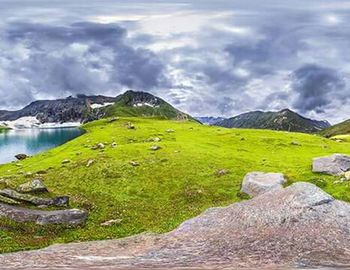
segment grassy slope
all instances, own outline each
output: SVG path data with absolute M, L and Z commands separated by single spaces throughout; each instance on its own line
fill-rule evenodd
M 123 237 L 145 231 L 164 232 L 174 228 L 183 221 L 198 214 L 208 207 L 226 205 L 241 200 L 240 187 L 243 176 L 250 171 L 269 171 L 285 173 L 290 183 L 296 181 L 310 181 L 316 183 L 338 198 L 350 201 L 350 188 L 348 183 L 334 185 L 331 177 L 311 173 L 310 166 L 313 157 L 339 152 L 350 154 L 350 143 L 338 143 L 318 136 L 302 134 L 259 130 L 242 130 L 203 126 L 193 122 L 179 122 L 163 120 L 132 118 L 124 118 L 110 124 L 103 120 L 87 124 L 85 127 L 88 132 L 82 136 L 64 145 L 21 162 L 22 166 L 11 164 L 0 166 L 0 177 L 10 177 L 13 186 L 28 180 L 22 173 L 48 170 L 43 178 L 52 193 L 58 195 L 66 194 L 71 196 L 73 207 L 84 208 L 90 210 L 90 216 L 86 227 L 72 229 L 54 226 L 45 228 L 32 225 L 15 224 L 0 218 L 0 252 L 6 252 L 45 246 L 51 243 Z M 154 136 L 162 137 L 162 149 L 156 152 L 149 151 L 149 147 L 155 143 L 144 142 Z M 121 224 L 108 227 L 99 226 L 102 221 L 119 218 L 123 220 Z M 91 150 L 90 146 L 103 141 L 107 146 L 105 151 Z M 229 169 L 230 173 L 220 177 L 214 173 L 220 169 Z M 127 129 L 124 124 L 129 121 L 136 125 L 136 130 Z M 95 163 L 90 167 L 85 167 L 89 158 L 95 159 Z M 132 160 L 139 162 L 140 167 L 133 167 L 128 163 Z M 61 165 L 61 161 L 68 158 L 72 160 L 71 164 Z M 119 146 L 113 149 L 109 146 L 115 140 Z M 166 133 L 165 129 L 174 129 L 175 133 Z M 299 146 L 290 143 L 299 142 Z
M 320 132 L 320 134 L 324 136 L 329 138 L 330 137 L 338 135 L 350 134 L 350 120 L 348 120 L 341 123 L 335 125 Z

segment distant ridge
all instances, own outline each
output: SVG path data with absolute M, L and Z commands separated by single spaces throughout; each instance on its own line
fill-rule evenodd
M 298 114 L 294 112 L 289 109 L 285 109 L 277 112 L 271 112 L 255 111 L 246 113 L 215 123 L 215 125 L 230 128 L 237 128 L 266 129 L 287 131 L 296 132 L 311 133 L 315 133 L 320 131 L 330 126 L 329 122 L 325 121 L 320 121 L 309 119 Z
M 345 135 L 350 134 L 350 119 L 345 121 L 327 128 L 321 131 L 320 134 L 324 136 L 329 138 L 330 137 L 338 135 Z

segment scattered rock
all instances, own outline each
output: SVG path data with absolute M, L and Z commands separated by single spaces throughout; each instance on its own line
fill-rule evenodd
M 61 162 L 63 164 L 67 164 L 71 162 L 69 159 L 66 159 Z
M 136 167 L 140 165 L 139 163 L 134 161 L 130 161 L 129 164 L 134 167 Z
M 20 185 L 15 190 L 21 193 L 29 193 L 44 192 L 48 192 L 48 190 L 44 183 L 39 179 L 35 179 L 31 181 Z
M 172 129 L 167 129 L 166 132 L 169 133 L 173 133 L 176 132 Z
M 313 172 L 329 174 L 330 175 L 341 175 L 343 174 L 350 169 L 350 156 L 345 155 L 341 154 L 335 154 L 330 156 L 317 158 L 313 159 L 313 166 L 312 170 Z
M 154 145 L 150 147 L 150 150 L 155 151 L 159 150 L 162 148 L 158 145 Z
M 301 146 L 301 144 L 300 143 L 296 141 L 293 141 L 292 140 L 291 145 L 297 146 Z
M 0 203 L 0 216 L 4 217 L 17 222 L 34 222 L 39 225 L 59 224 L 63 224 L 78 225 L 84 223 L 87 218 L 87 212 L 82 210 L 74 209 L 65 210 L 49 211 L 35 210 L 12 206 Z
M 47 171 L 45 170 L 40 170 L 35 173 L 41 175 L 43 174 L 47 174 Z
M 87 163 L 86 167 L 89 167 L 93 165 L 94 161 L 93 159 L 89 159 Z
M 23 194 L 11 189 L 2 189 L 4 190 L 0 190 L 0 195 L 19 201 L 30 203 L 37 206 L 41 205 L 54 206 L 63 207 L 67 207 L 69 204 L 69 197 L 65 196 L 61 196 L 53 198 L 42 198 L 35 196 L 27 194 Z
M 223 176 L 229 173 L 229 170 L 225 169 L 221 169 L 217 171 L 216 170 L 216 175 L 220 177 L 221 176 Z
M 24 160 L 28 158 L 28 155 L 24 154 L 19 154 L 15 155 L 15 158 L 18 160 Z
M 117 143 L 115 142 L 114 141 L 111 145 L 112 148 L 116 148 L 117 147 Z
M 120 119 L 117 117 L 113 117 L 109 119 L 108 118 L 107 122 L 110 123 L 114 122 Z
M 122 222 L 122 219 L 115 219 L 111 220 L 101 223 L 101 226 L 106 226 L 106 227 L 114 225 L 119 224 Z
M 98 143 L 97 145 L 98 149 L 104 149 L 105 147 L 106 146 L 102 143 Z
M 348 171 L 344 173 L 344 177 L 346 180 L 350 180 L 350 171 Z
M 275 189 L 279 189 L 283 188 L 283 184 L 287 182 L 286 181 L 282 173 L 273 173 L 255 172 L 251 172 L 253 173 L 248 173 L 244 178 L 241 191 L 253 197 L 257 196 L 264 193 Z
M 147 141 L 152 142 L 160 142 L 161 140 L 161 138 L 157 137 L 153 138 L 151 138 Z
M 127 123 L 127 128 L 130 129 L 135 129 L 135 126 L 130 122 Z

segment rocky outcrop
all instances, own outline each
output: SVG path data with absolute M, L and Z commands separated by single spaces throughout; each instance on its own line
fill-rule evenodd
M 227 268 L 231 269 L 246 268 L 263 268 L 284 269 L 297 266 L 340 266 L 350 265 L 350 204 L 336 200 L 316 186 L 309 183 L 297 183 L 283 189 L 274 189 L 248 200 L 225 207 L 209 209 L 197 217 L 185 222 L 173 231 L 162 235 L 147 234 L 124 239 L 61 245 L 56 245 L 43 250 L 15 253 L 0 256 L 0 265 L 6 269 L 64 268 L 75 269 L 97 268 L 101 269 L 180 268 Z
M 69 205 L 69 197 L 65 196 L 61 196 L 52 198 L 43 198 L 35 196 L 28 194 L 23 194 L 11 189 L 2 189 L 4 190 L 0 190 L 0 195 L 14 200 L 32 204 L 38 206 L 52 206 L 65 207 Z
M 0 203 L 0 217 L 4 217 L 18 222 L 33 222 L 39 225 L 57 224 L 61 224 L 76 225 L 84 223 L 87 218 L 87 212 L 81 210 L 73 209 L 66 210 L 48 211 L 35 210 L 18 207 L 12 206 L 5 204 Z
M 313 172 L 323 173 L 331 175 L 341 175 L 350 170 L 350 156 L 339 154 L 335 154 L 330 156 L 326 157 L 315 158 L 313 161 L 313 169 L 312 167 Z
M 273 173 L 255 172 L 251 172 L 253 173 L 248 173 L 244 178 L 242 185 L 241 191 L 253 197 L 264 193 L 271 190 L 283 188 L 283 184 L 287 182 L 286 181 L 282 173 Z

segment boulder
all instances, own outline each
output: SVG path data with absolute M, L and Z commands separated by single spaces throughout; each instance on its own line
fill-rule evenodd
M 59 224 L 63 224 L 76 225 L 84 223 L 87 218 L 87 212 L 81 210 L 75 209 L 63 210 L 49 211 L 35 210 L 12 206 L 0 203 L 0 217 L 4 217 L 17 222 L 34 222 L 39 225 Z
M 241 191 L 253 197 L 257 196 L 264 193 L 275 189 L 279 189 L 283 188 L 283 184 L 287 182 L 286 181 L 283 174 L 279 173 L 273 173 L 255 172 L 251 172 L 246 175 L 243 180 Z
M 313 163 L 312 170 L 313 172 L 329 174 L 330 175 L 341 175 L 343 174 L 350 169 L 350 156 L 345 155 L 341 154 L 336 154 L 329 156 L 325 157 L 321 157 L 313 159 Z
M 249 200 L 223 207 L 208 209 L 204 213 L 181 224 L 176 230 L 163 234 L 143 234 L 123 239 L 57 245 L 41 250 L 29 251 L 0 255 L 0 264 L 7 269 L 36 269 L 40 268 L 53 269 L 59 268 L 82 269 L 202 269 L 291 269 L 299 268 L 318 269 L 323 266 L 328 269 L 345 269 L 350 263 L 350 204 L 336 200 L 316 186 L 309 183 L 296 183 L 286 188 L 275 189 Z
M 69 159 L 66 159 L 61 162 L 63 164 L 67 164 L 71 162 Z
M 44 183 L 39 179 L 35 179 L 31 181 L 20 185 L 15 190 L 21 193 L 29 193 L 44 192 L 48 192 L 48 190 Z
M 18 154 L 14 156 L 16 157 L 15 158 L 19 160 L 23 160 L 29 157 L 27 156 L 29 155 L 23 154 Z
M 65 207 L 69 205 L 69 197 L 65 196 L 61 196 L 53 198 L 42 198 L 28 194 L 23 194 L 11 189 L 2 189 L 4 190 L 0 190 L 0 195 L 7 197 L 11 199 L 28 203 L 38 206 L 44 205 L 48 206 L 52 206 Z

